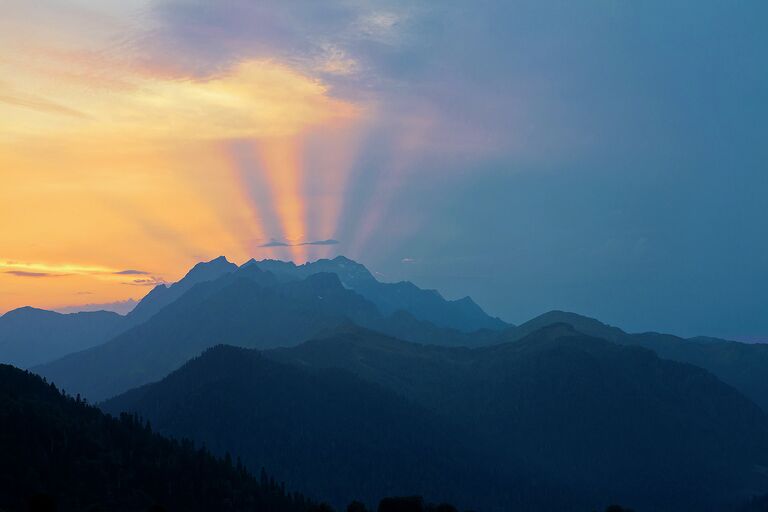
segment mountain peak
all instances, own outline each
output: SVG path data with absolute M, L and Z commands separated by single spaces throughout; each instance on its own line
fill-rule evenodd
M 239 268 L 235 264 L 228 261 L 225 256 L 220 256 L 209 261 L 197 263 L 185 276 L 182 281 L 192 280 L 194 285 L 199 282 L 215 279 L 223 274 L 232 272 Z
M 348 264 L 359 265 L 363 265 L 353 260 L 342 255 L 339 255 L 334 258 L 331 261 L 338 263 L 343 263 Z
M 30 306 L 23 306 L 7 312 L 0 317 L 8 319 L 15 318 L 21 318 L 44 315 L 51 316 L 57 316 L 61 314 L 59 313 L 48 310 L 38 308 Z
M 620 342 L 627 334 L 620 329 L 603 323 L 596 319 L 571 312 L 559 310 L 552 310 L 536 317 L 518 326 L 507 330 L 505 336 L 506 341 L 518 340 L 523 338 L 529 334 L 551 325 L 566 324 L 573 327 L 577 331 L 582 334 L 615 342 Z

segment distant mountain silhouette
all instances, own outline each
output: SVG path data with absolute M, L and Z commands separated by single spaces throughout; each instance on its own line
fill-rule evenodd
M 87 510 L 208 512 L 213 510 L 235 512 L 245 511 L 308 512 L 319 509 L 300 495 L 285 492 L 284 488 L 265 476 L 259 482 L 230 458 L 216 459 L 203 449 L 195 449 L 189 441 L 170 441 L 152 432 L 149 426 L 131 416 L 114 419 L 72 397 L 62 396 L 56 388 L 35 376 L 8 365 L 0 365 L 0 510 L 58 511 L 62 512 Z
M 161 284 L 153 288 L 136 306 L 126 317 L 130 326 L 137 325 L 149 319 L 163 308 L 176 300 L 195 285 L 203 282 L 215 280 L 222 276 L 237 270 L 237 265 L 228 261 L 223 255 L 210 261 L 197 263 L 181 280 L 168 286 Z
M 290 453 L 296 467 L 274 468 L 280 477 L 309 479 L 312 475 L 295 475 L 310 466 L 326 446 L 344 446 L 343 453 L 374 449 L 367 444 L 372 438 L 384 461 L 396 459 L 423 477 L 421 486 L 488 510 L 530 509 L 586 510 L 621 501 L 641 510 L 722 510 L 768 490 L 768 479 L 760 469 L 768 463 L 768 418 L 757 406 L 701 368 L 660 359 L 649 350 L 623 346 L 581 334 L 569 325 L 557 324 L 534 332 L 514 342 L 474 349 L 416 345 L 349 325 L 299 346 L 266 351 L 263 356 L 298 367 L 294 370 L 268 364 L 262 355 L 226 348 L 211 351 L 160 382 L 126 394 L 104 405 L 109 410 L 135 410 L 151 419 L 165 433 L 190 436 L 222 450 L 240 451 L 251 461 L 274 460 L 276 453 Z M 377 489 L 393 480 L 349 456 L 338 467 L 352 467 L 348 482 Z M 316 476 L 310 485 L 322 496 L 343 496 L 349 492 Z M 485 488 L 466 474 L 482 475 Z M 430 455 L 420 450 L 434 450 L 435 443 L 446 448 Z M 352 372 L 357 380 L 338 372 L 325 373 L 332 369 Z M 377 396 L 373 383 L 389 390 Z M 411 401 L 418 409 L 407 408 L 401 400 Z
M 158 382 L 131 391 L 100 405 L 107 412 L 138 411 L 164 434 L 196 438 L 217 453 L 236 452 L 249 467 L 268 467 L 291 487 L 341 507 L 356 498 L 372 504 L 383 495 L 424 494 L 428 499 L 445 498 L 462 501 L 469 495 L 479 495 L 488 490 L 491 477 L 467 451 L 455 444 L 460 437 L 438 416 L 390 391 L 340 370 L 310 370 L 280 363 L 262 356 L 258 351 L 218 345 Z
M 122 327 L 123 317 L 115 313 L 104 311 L 63 314 L 30 307 L 24 307 L 8 312 L 0 318 L 0 362 L 25 368 L 51 361 L 70 353 L 86 349 L 104 342 L 119 332 Z
M 92 400 L 102 400 L 137 386 L 160 379 L 206 348 L 222 343 L 251 348 L 268 348 L 294 345 L 312 337 L 319 332 L 352 322 L 422 342 L 463 344 L 492 342 L 496 336 L 491 330 L 468 334 L 445 328 L 438 328 L 428 322 L 416 320 L 407 313 L 399 312 L 385 318 L 379 312 L 376 306 L 355 292 L 343 286 L 337 274 L 314 273 L 302 280 L 283 280 L 255 265 L 245 265 L 234 272 L 224 274 L 216 280 L 198 283 L 146 321 L 103 344 L 35 368 L 37 372 L 73 393 L 80 393 Z
M 572 324 L 579 332 L 623 344 L 637 345 L 651 349 L 664 358 L 701 366 L 735 387 L 768 411 L 768 345 L 753 345 L 709 338 L 684 339 L 657 333 L 630 334 L 587 317 L 572 313 L 552 311 L 516 327 L 498 322 L 466 305 L 472 301 L 445 301 L 435 292 L 421 290 L 409 283 L 380 284 L 363 265 L 342 257 L 299 265 L 275 260 L 250 261 L 239 268 L 222 256 L 211 261 L 197 264 L 183 279 L 169 287 L 163 285 L 153 289 L 126 319 L 108 313 L 67 315 L 69 321 L 51 323 L 37 322 L 33 315 L 19 315 L 11 328 L 3 328 L 4 317 L 0 318 L 0 355 L 7 361 L 30 367 L 51 362 L 52 366 L 39 369 L 73 391 L 77 390 L 94 398 L 104 398 L 163 376 L 205 348 L 221 342 L 247 347 L 264 348 L 298 343 L 321 331 L 351 322 L 409 341 L 454 346 L 481 346 L 516 340 L 536 330 L 556 322 Z M 238 313 L 260 306 L 257 300 L 246 300 L 249 306 L 244 308 L 236 304 L 240 297 L 233 293 L 231 306 L 218 305 L 218 317 L 207 323 L 212 314 L 201 301 L 174 305 L 196 286 L 221 280 L 228 284 L 237 276 L 290 299 L 290 287 L 308 277 L 333 273 L 350 294 L 336 289 L 333 301 L 312 292 L 300 298 L 304 303 L 298 310 L 284 302 L 273 307 L 284 312 L 266 328 L 238 318 Z M 474 318 L 469 323 L 461 321 L 460 328 L 491 326 L 470 332 L 439 326 L 467 316 Z M 153 348 L 140 356 L 129 347 L 132 338 Z M 102 344 L 112 338 L 108 349 L 80 354 L 71 353 Z M 162 321 L 144 325 L 167 307 L 174 307 L 175 313 L 165 315 Z M 294 326 L 289 311 L 309 313 L 311 318 L 300 318 Z M 185 336 L 201 338 L 204 331 L 209 337 L 187 345 L 182 341 Z M 325 292 L 339 283 L 325 278 Z M 141 329 L 130 335 L 117 336 L 132 327 Z M 196 294 L 202 302 L 208 301 L 207 291 Z M 59 318 L 55 313 L 38 310 L 40 315 Z M 186 318 L 185 325 L 171 325 L 180 322 L 174 315 Z M 61 361 L 53 361 L 67 354 L 73 354 Z M 141 362 L 156 355 L 157 361 Z M 196 310 L 191 317 L 187 314 L 190 307 Z M 124 378 L 124 373 L 134 374 L 134 378 Z
M 295 344 L 319 331 L 348 321 L 345 317 L 328 315 L 328 303 L 310 290 L 318 279 L 290 285 L 292 297 L 288 297 L 273 287 L 260 285 L 249 278 L 233 275 L 229 278 L 198 284 L 176 301 L 164 308 L 146 322 L 131 329 L 104 344 L 66 357 L 34 369 L 68 391 L 80 393 L 95 401 L 102 400 L 134 387 L 160 379 L 205 349 L 220 343 L 251 347 L 272 347 L 289 344 Z M 303 299 L 299 284 L 303 283 L 307 289 Z
M 519 326 L 508 329 L 500 335 L 500 340 L 509 341 L 521 338 L 531 332 L 553 323 L 567 323 L 582 333 L 626 345 L 640 346 L 655 351 L 661 358 L 692 364 L 708 370 L 724 382 L 736 388 L 768 412 L 768 344 L 750 344 L 707 337 L 701 337 L 686 339 L 671 335 L 650 332 L 646 333 L 629 334 L 616 327 L 609 326 L 597 320 L 573 313 L 558 311 L 552 311 L 531 320 Z
M 301 279 L 313 274 L 322 272 L 337 274 L 345 286 L 354 290 L 375 304 L 383 315 L 389 315 L 401 310 L 411 313 L 414 317 L 441 327 L 446 327 L 466 332 L 487 329 L 499 330 L 510 326 L 498 318 L 490 317 L 469 296 L 458 300 L 446 300 L 435 290 L 424 290 L 407 281 L 395 283 L 381 283 L 361 264 L 342 256 L 331 259 L 322 259 L 297 266 L 293 263 L 276 260 L 251 261 L 246 264 L 259 266 L 263 270 L 271 272 L 281 279 Z
M 190 270 L 183 279 L 169 287 L 162 285 L 155 287 L 126 317 L 107 311 L 86 312 L 63 314 L 31 307 L 24 307 L 11 311 L 0 317 L 0 362 L 26 368 L 52 361 L 69 354 L 102 344 L 133 326 L 140 324 L 177 299 L 196 284 L 216 279 L 227 273 L 237 270 L 237 266 L 229 262 L 223 256 L 207 262 L 199 263 Z

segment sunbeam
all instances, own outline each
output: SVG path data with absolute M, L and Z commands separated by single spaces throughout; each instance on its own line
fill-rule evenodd
M 356 122 L 338 123 L 329 130 L 312 130 L 305 139 L 306 195 L 310 213 L 307 226 L 310 236 L 314 239 L 328 239 L 338 237 L 340 228 L 340 218 L 349 183 L 366 129 L 362 121 Z M 310 246 L 311 257 L 328 257 L 333 251 L 333 246 Z
M 413 169 L 418 161 L 414 158 L 415 150 L 431 128 L 428 122 L 410 122 L 401 127 L 399 136 L 394 139 L 390 153 L 390 162 L 384 173 L 379 176 L 364 211 L 356 225 L 349 246 L 349 253 L 356 257 L 364 251 L 372 235 L 379 230 L 389 211 L 392 201 L 406 180 L 406 174 Z
M 283 238 L 291 244 L 290 249 L 292 257 L 296 262 L 304 262 L 307 258 L 306 247 L 297 244 L 304 240 L 306 233 L 305 202 L 302 192 L 302 169 L 300 149 L 301 145 L 299 137 L 277 137 L 258 141 L 255 145 L 255 149 L 261 164 L 280 221 Z

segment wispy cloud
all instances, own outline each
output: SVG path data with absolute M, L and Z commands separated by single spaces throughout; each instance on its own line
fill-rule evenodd
M 261 245 L 259 247 L 265 248 L 280 247 L 289 247 L 293 244 L 289 244 L 289 243 L 276 240 L 271 240 L 271 241 Z
M 300 245 L 314 245 L 318 246 L 331 245 L 338 245 L 340 242 L 336 240 L 332 239 L 326 239 L 328 240 L 310 241 L 301 243 Z
M 26 95 L 3 93 L 0 90 L 0 102 L 19 107 L 27 108 L 41 112 L 58 114 L 62 114 L 82 119 L 90 117 L 80 111 L 51 101 L 44 98 Z
M 151 277 L 133 279 L 132 281 L 122 282 L 122 284 L 134 286 L 155 286 L 161 284 L 166 284 L 166 280 L 153 276 L 149 276 Z
M 336 245 L 340 243 L 339 241 L 332 239 L 321 240 L 313 241 L 307 241 L 296 243 L 289 243 L 289 242 L 272 239 L 271 241 L 261 245 L 259 247 L 265 248 L 280 247 L 289 247 L 312 246 L 321 246 Z
M 143 270 L 131 269 L 119 270 L 104 266 L 87 265 L 64 263 L 58 264 L 35 262 L 22 262 L 10 260 L 0 260 L 0 272 L 19 277 L 40 278 L 74 276 L 91 276 L 96 278 L 110 280 L 121 279 L 125 276 L 149 276 L 149 272 Z M 152 275 L 152 279 L 158 282 L 162 282 L 161 278 Z
M 3 272 L 12 275 L 19 277 L 41 278 L 52 277 L 63 277 L 72 274 L 62 274 L 43 272 L 36 272 L 16 270 L 8 270 Z

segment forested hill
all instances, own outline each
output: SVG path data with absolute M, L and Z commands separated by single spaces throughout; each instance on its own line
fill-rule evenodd
M 284 488 L 265 476 L 256 479 L 230 458 L 216 458 L 203 448 L 195 448 L 189 440 L 179 442 L 161 437 L 133 416 L 123 415 L 118 419 L 107 416 L 76 398 L 64 396 L 52 385 L 31 374 L 7 365 L 0 365 L 0 481 L 0 510 L 113 511 L 163 510 L 168 511 L 233 511 L 307 512 L 322 509 L 298 494 L 287 493 Z

